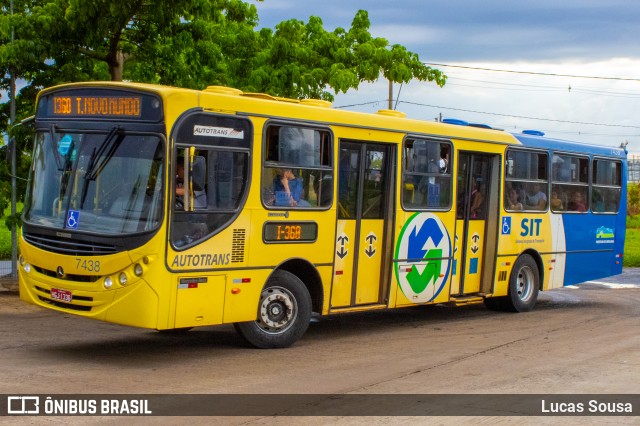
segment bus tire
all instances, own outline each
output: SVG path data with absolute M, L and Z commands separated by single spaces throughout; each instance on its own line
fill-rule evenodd
M 303 282 L 295 275 L 287 271 L 277 270 L 268 280 L 260 296 L 256 321 L 243 322 L 234 324 L 236 331 L 251 345 L 261 349 L 278 348 L 285 348 L 290 346 L 303 336 L 309 326 L 312 310 L 312 302 L 309 292 Z
M 532 310 L 536 303 L 539 290 L 539 283 L 540 279 L 538 267 L 534 259 L 529 254 L 523 254 L 516 261 L 510 275 L 508 296 L 505 300 L 507 310 L 515 312 L 526 312 Z

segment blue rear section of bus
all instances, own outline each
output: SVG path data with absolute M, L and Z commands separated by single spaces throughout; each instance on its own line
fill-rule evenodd
M 605 147 L 565 141 L 530 135 L 513 134 L 524 146 L 543 150 L 588 155 L 591 159 L 598 157 L 621 160 L 623 165 L 622 170 L 622 189 L 619 210 L 618 214 L 596 213 L 549 213 L 553 214 L 562 214 L 566 241 L 566 263 L 564 279 L 564 285 L 571 285 L 622 273 L 622 269 L 626 226 L 626 210 L 627 200 L 626 191 L 627 173 L 626 154 L 623 149 L 615 147 Z

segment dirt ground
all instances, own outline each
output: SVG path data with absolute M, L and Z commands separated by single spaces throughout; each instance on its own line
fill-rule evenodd
M 51 311 L 21 303 L 16 292 L 0 291 L 0 394 L 125 394 L 452 394 L 640 394 L 640 269 L 628 269 L 622 276 L 542 293 L 535 311 L 523 314 L 495 313 L 480 305 L 455 308 L 443 305 L 327 317 L 312 323 L 304 338 L 288 350 L 257 350 L 248 348 L 230 326 L 199 328 L 179 336 L 103 323 Z M 455 424 L 499 423 L 516 424 L 638 424 L 636 406 L 634 417 L 439 417 L 435 418 L 413 417 L 224 417 L 217 424 L 346 424 L 416 424 L 420 423 Z M 0 420 L 18 424 L 86 423 L 88 418 L 4 418 Z M 172 417 L 151 419 L 127 418 L 127 423 L 154 424 L 183 423 Z M 98 423 L 123 422 L 121 417 L 91 418 Z M 189 418 L 190 423 L 208 424 L 212 418 Z

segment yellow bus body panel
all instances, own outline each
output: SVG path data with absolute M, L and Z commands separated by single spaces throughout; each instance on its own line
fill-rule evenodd
M 357 305 L 378 303 L 380 295 L 380 284 L 383 277 L 381 277 L 382 253 L 381 246 L 384 224 L 384 220 L 370 220 L 366 219 L 361 221 L 360 237 L 358 259 L 358 271 L 357 275 L 358 279 L 356 290 L 356 297 L 355 304 Z M 375 241 L 372 237 L 376 237 Z
M 334 264 L 335 274 L 333 281 L 331 297 L 331 307 L 342 307 L 351 305 L 351 299 L 353 283 L 354 264 L 353 260 L 354 258 L 353 254 L 355 250 L 354 245 L 354 237 L 356 230 L 356 222 L 352 220 L 338 220 L 337 230 L 336 234 L 339 240 L 336 244 L 336 251 Z

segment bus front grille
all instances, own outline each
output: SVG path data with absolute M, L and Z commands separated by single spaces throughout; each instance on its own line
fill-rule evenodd
M 79 305 L 75 305 L 68 303 L 57 301 L 40 296 L 38 296 L 39 300 L 44 303 L 61 308 L 78 311 L 87 312 L 91 311 L 92 307 L 90 306 Z
M 60 279 L 63 279 L 67 281 L 82 282 L 89 283 L 97 281 L 101 277 L 96 275 L 88 275 L 70 274 L 66 274 L 62 277 L 58 276 L 57 272 L 55 271 L 42 268 L 35 265 L 31 266 L 38 272 L 49 277 Z
M 117 251 L 116 247 L 112 245 L 91 243 L 87 243 L 65 240 L 50 236 L 24 232 L 23 237 L 27 242 L 43 250 L 54 252 L 59 254 L 80 256 L 101 255 L 116 253 Z

